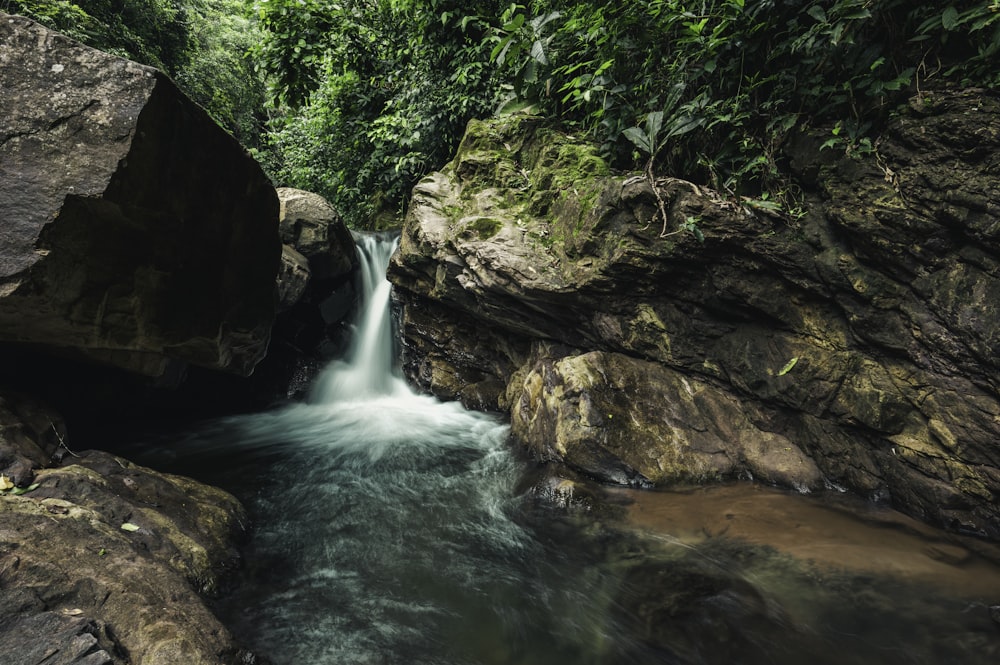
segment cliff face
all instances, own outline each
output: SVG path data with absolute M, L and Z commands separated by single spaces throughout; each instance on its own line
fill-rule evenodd
M 511 413 L 514 434 L 545 459 L 556 459 L 604 480 L 644 485 L 750 477 L 801 490 L 846 489 L 880 499 L 950 528 L 1000 539 L 1000 362 L 993 352 L 1000 336 L 1000 99 L 979 90 L 924 95 L 895 116 L 874 154 L 855 159 L 832 154 L 805 139 L 790 150 L 796 177 L 812 192 L 807 214 L 792 224 L 675 178 L 657 183 L 669 217 L 663 236 L 653 188 L 642 178 L 613 176 L 588 145 L 522 118 L 472 124 L 452 164 L 418 184 L 390 275 L 403 306 L 404 364 L 410 377 L 439 395 Z

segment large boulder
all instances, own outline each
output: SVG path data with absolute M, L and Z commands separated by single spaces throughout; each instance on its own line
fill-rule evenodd
M 317 280 L 337 279 L 355 269 L 358 262 L 354 240 L 339 214 L 330 203 L 318 194 L 293 188 L 283 187 L 277 189 L 280 204 L 279 215 L 279 225 L 282 242 L 291 247 L 307 259 L 312 277 Z
M 442 396 L 513 413 L 513 433 L 544 458 L 565 461 L 604 479 L 667 483 L 702 478 L 752 476 L 803 490 L 826 486 L 890 501 L 914 515 L 959 530 L 1000 539 L 1000 361 L 993 352 L 1000 338 L 1000 184 L 992 158 L 1000 149 L 1000 99 L 980 90 L 925 95 L 898 114 L 870 159 L 836 158 L 805 141 L 792 158 L 803 185 L 815 188 L 806 214 L 794 223 L 682 180 L 662 179 L 655 190 L 645 178 L 613 175 L 591 146 L 523 117 L 471 123 L 453 163 L 417 184 L 390 275 L 403 306 L 404 368 L 413 379 Z
M 65 349 L 148 375 L 161 375 L 172 360 L 247 375 L 264 355 L 275 313 L 275 284 L 281 252 L 277 223 L 278 203 L 274 189 L 252 157 L 158 71 L 78 44 L 29 20 L 0 13 L 0 315 L 0 340 Z
M 285 245 L 284 260 L 286 277 L 282 294 L 294 295 L 294 302 L 289 298 L 275 331 L 278 344 L 288 344 L 300 356 L 304 353 L 328 357 L 341 347 L 346 323 L 356 303 L 357 295 L 355 284 L 359 262 L 356 245 L 351 232 L 333 206 L 320 195 L 295 188 L 282 187 L 277 190 L 280 203 L 279 226 L 282 241 Z M 288 288 L 292 281 L 290 271 L 307 276 L 300 290 Z
M 813 460 L 782 434 L 761 431 L 753 423 L 761 417 L 754 402 L 742 402 L 730 394 L 714 389 L 706 382 L 657 364 L 619 354 L 597 351 L 555 359 L 543 354 L 521 381 L 512 384 L 512 429 L 550 459 L 557 459 L 604 481 L 643 486 L 713 481 L 742 475 L 805 491 L 823 489 L 823 477 Z
M 208 665 L 247 662 L 229 633 L 208 609 L 203 598 L 220 592 L 240 559 L 236 547 L 247 522 L 241 505 L 229 494 L 182 477 L 161 474 L 103 452 L 66 453 L 61 466 L 40 470 L 31 486 L 14 491 L 0 491 L 0 580 L 4 601 L 0 609 L 0 650 L 18 663 L 174 665 L 180 663 Z

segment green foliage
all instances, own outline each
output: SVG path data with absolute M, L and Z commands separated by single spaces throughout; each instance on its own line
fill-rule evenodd
M 182 0 L 3 0 L 0 5 L 4 12 L 24 15 L 94 47 L 170 71 L 182 66 L 189 56 L 187 14 Z
M 265 121 L 266 88 L 254 62 L 249 56 L 250 49 L 260 41 L 260 32 L 247 7 L 246 0 L 184 0 L 189 26 L 189 57 L 183 66 L 171 72 L 178 85 L 248 148 L 258 147 Z
M 622 168 L 642 157 L 675 174 L 705 182 L 736 197 L 774 191 L 772 199 L 758 202 L 769 208 L 788 208 L 791 197 L 781 169 L 781 146 L 790 133 L 825 123 L 839 128 L 828 145 L 858 156 L 875 150 L 874 133 L 900 98 L 940 82 L 996 87 L 1000 82 L 997 52 L 1000 47 L 1000 9 L 996 0 L 956 1 L 944 6 L 900 0 L 628 0 L 617 3 L 593 3 L 541 0 L 528 6 L 513 3 L 492 37 L 496 58 L 519 98 L 541 112 L 590 132 L 603 143 L 605 154 Z
M 416 179 L 448 162 L 469 119 L 491 114 L 498 95 L 485 38 L 490 25 L 484 17 L 498 14 L 499 4 L 491 1 L 423 0 L 334 1 L 328 0 L 261 0 L 258 14 L 267 36 L 256 49 L 259 64 L 270 76 L 273 104 L 268 150 L 260 155 L 278 183 L 312 190 L 327 197 L 353 227 L 366 228 L 382 224 L 386 218 L 398 217 Z
M 498 113 L 533 112 L 598 140 L 603 158 L 617 168 L 667 173 L 706 183 L 756 208 L 794 214 L 795 190 L 784 175 L 782 146 L 793 133 L 832 126 L 823 147 L 860 158 L 877 152 L 879 127 L 901 99 L 942 84 L 1000 88 L 1000 0 L 948 0 L 942 4 L 893 0 L 624 0 L 615 3 L 572 0 L 255 0 L 192 0 L 0 0 L 0 10 L 25 14 L 92 45 L 164 68 L 180 85 L 253 150 L 277 183 L 309 189 L 328 197 L 354 227 L 371 227 L 401 213 L 415 180 L 451 159 L 469 119 Z

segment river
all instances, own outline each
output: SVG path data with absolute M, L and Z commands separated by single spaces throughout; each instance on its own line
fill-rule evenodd
M 269 412 L 210 422 L 169 451 L 152 446 L 142 461 L 185 471 L 237 494 L 248 506 L 254 526 L 241 586 L 216 607 L 238 638 L 274 665 L 504 665 L 656 663 L 720 664 L 1000 663 L 1000 627 L 990 617 L 989 605 L 1000 604 L 1000 556 L 988 545 L 956 541 L 878 505 L 838 496 L 821 500 L 747 483 L 663 492 L 645 492 L 601 487 L 581 480 L 555 477 L 520 456 L 502 420 L 413 392 L 399 375 L 394 356 L 389 283 L 383 278 L 394 240 L 384 235 L 358 238 L 363 263 L 364 305 L 350 351 L 318 376 L 307 400 Z

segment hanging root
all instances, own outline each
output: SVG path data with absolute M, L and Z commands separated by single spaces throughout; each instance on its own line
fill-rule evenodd
M 59 442 L 61 447 L 68 453 L 72 456 L 78 458 L 81 456 L 74 452 L 68 447 L 63 438 L 59 433 L 54 423 L 50 423 L 50 426 L 55 434 Z

